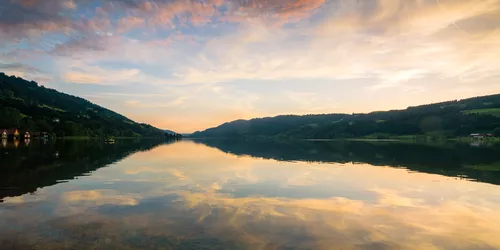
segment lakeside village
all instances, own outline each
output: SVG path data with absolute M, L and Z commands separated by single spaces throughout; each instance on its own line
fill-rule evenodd
M 1 144 L 3 148 L 7 147 L 7 143 L 9 142 L 13 142 L 13 144 L 16 148 L 18 146 L 21 140 L 24 141 L 24 144 L 29 145 L 29 144 L 32 139 L 39 140 L 48 140 L 49 138 L 49 133 L 47 132 L 35 132 L 31 133 L 30 131 L 26 130 L 21 130 L 16 128 L 6 129 L 1 129 L 0 127 L 0 132 Z
M 4 148 L 8 147 L 8 145 L 12 145 L 17 148 L 22 140 L 27 147 L 30 144 L 31 140 L 40 140 L 46 143 L 51 137 L 49 132 L 33 132 L 33 133 L 28 130 L 23 130 L 15 128 L 5 129 L 0 128 L 0 135 L 1 143 L 0 145 Z M 107 138 L 103 140 L 106 143 L 111 144 L 115 142 L 113 138 Z
M 38 131 L 33 133 L 28 130 L 23 130 L 15 128 L 5 129 L 0 128 L 0 135 L 1 143 L 2 147 L 6 147 L 8 142 L 12 142 L 15 146 L 19 145 L 20 141 L 24 141 L 24 144 L 29 145 L 31 140 L 41 140 L 45 141 L 49 140 L 50 136 L 49 132 L 40 132 Z M 486 141 L 496 137 L 490 133 L 473 133 L 469 135 L 468 139 L 479 142 L 482 141 Z M 107 138 L 103 140 L 106 143 L 115 143 L 114 139 L 110 138 Z M 176 136 L 175 134 L 171 136 Z
M 49 132 L 32 132 L 28 130 L 24 130 L 16 128 L 4 129 L 0 128 L 1 147 L 5 148 L 9 145 L 13 145 L 16 149 L 19 146 L 20 142 L 24 142 L 25 145 L 28 146 L 32 140 L 39 140 L 45 143 L 50 139 L 53 138 Z M 171 134 L 165 133 L 165 137 L 178 139 L 182 136 L 178 134 Z M 105 138 L 103 143 L 110 144 L 116 143 L 113 138 Z

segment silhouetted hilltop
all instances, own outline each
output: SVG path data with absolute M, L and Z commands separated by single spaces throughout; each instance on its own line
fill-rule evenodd
M 248 120 L 238 120 L 223 124 L 217 127 L 194 133 L 191 137 L 256 137 L 260 136 L 267 137 L 317 139 L 356 137 L 388 138 L 394 136 L 417 135 L 458 136 L 467 136 L 473 133 L 494 133 L 500 137 L 500 94 L 488 96 L 410 107 L 404 110 L 397 110 L 374 112 L 366 114 L 340 114 L 296 115 L 285 115 L 273 117 L 259 118 Z
M 62 136 L 124 136 L 128 137 L 137 136 L 157 137 L 164 136 L 165 133 L 161 130 L 150 125 L 133 121 L 122 115 L 92 103 L 82 98 L 59 92 L 58 91 L 40 86 L 35 82 L 22 79 L 14 76 L 10 76 L 0 73 L 0 129 L 15 128 L 33 131 L 47 132 L 53 135 Z

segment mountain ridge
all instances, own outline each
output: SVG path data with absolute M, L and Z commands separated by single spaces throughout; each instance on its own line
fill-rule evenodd
M 22 130 L 27 130 L 35 132 L 46 132 L 58 137 L 77 136 L 100 137 L 108 136 L 135 137 L 160 137 L 165 136 L 164 131 L 149 124 L 136 122 L 125 116 L 80 97 L 60 92 L 54 89 L 46 88 L 33 81 L 29 81 L 19 77 L 13 76 L 8 76 L 0 71 L 0 115 L 2 118 L 0 122 L 0 128 L 18 128 Z
M 384 111 L 375 111 L 368 113 L 360 113 L 344 114 L 340 113 L 299 115 L 282 115 L 271 117 L 255 118 L 247 120 L 241 119 L 224 123 L 216 127 L 193 133 L 191 137 L 252 137 L 256 136 L 309 139 L 319 139 L 357 137 L 387 138 L 393 136 L 420 135 L 459 136 L 466 136 L 472 133 L 478 132 L 491 133 L 500 133 L 500 94 L 491 95 L 413 106 L 404 109 Z

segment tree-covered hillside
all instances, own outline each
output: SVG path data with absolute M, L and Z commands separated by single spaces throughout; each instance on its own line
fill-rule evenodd
M 58 91 L 40 86 L 35 82 L 22 79 L 14 76 L 10 76 L 0 73 L 0 128 L 19 128 L 23 130 L 27 129 L 33 132 L 48 132 L 54 135 L 61 136 L 90 136 L 94 137 L 113 136 L 145 136 L 149 137 L 164 136 L 164 131 L 147 124 L 140 124 L 112 111 L 92 103 L 82 98 L 77 97 L 59 92 Z
M 357 137 L 365 137 L 384 138 L 394 136 L 418 135 L 453 136 L 466 136 L 472 133 L 500 133 L 500 95 L 492 95 L 412 107 L 402 110 L 395 110 L 362 114 L 339 114 L 307 115 L 301 116 L 291 115 L 245 120 L 239 120 L 223 124 L 217 127 L 194 133 L 192 137 L 253 137 L 258 136 L 273 137 L 319 139 Z

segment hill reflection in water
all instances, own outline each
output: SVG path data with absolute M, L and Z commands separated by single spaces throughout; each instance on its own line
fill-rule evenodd
M 473 180 L 495 184 L 500 184 L 500 144 L 485 145 L 481 144 L 475 145 L 464 143 L 455 143 L 451 142 L 438 144 L 424 144 L 397 142 L 372 142 L 350 141 L 312 141 L 298 140 L 290 141 L 268 140 L 235 140 L 209 139 L 207 140 L 195 140 L 195 142 L 219 149 L 224 152 L 242 156 L 242 155 L 282 161 L 298 161 L 332 163 L 364 163 L 376 166 L 382 166 L 401 167 L 409 170 L 455 177 L 463 177 Z
M 5 197 L 17 196 L 33 192 L 40 188 L 71 180 L 111 164 L 124 158 L 131 154 L 141 151 L 146 151 L 165 143 L 171 143 L 174 141 L 150 140 L 123 140 L 113 144 L 106 144 L 99 140 L 63 140 L 51 141 L 45 140 L 9 141 L 5 140 L 0 148 L 0 201 Z
M 44 152 L 43 147 L 31 149 L 30 157 L 24 157 L 29 151 L 16 153 L 17 165 L 2 165 L 10 174 L 1 178 L 15 184 L 23 183 L 21 176 L 33 181 L 33 193 L 4 198 L 4 202 L 0 204 L 0 246 L 5 249 L 274 249 L 500 249 L 500 198 L 500 186 L 453 177 L 462 173 L 475 173 L 483 181 L 494 182 L 496 158 L 490 155 L 496 148 L 469 148 L 465 146 L 440 145 L 434 155 L 441 164 L 428 163 L 429 159 L 419 159 L 436 146 L 425 145 L 369 144 L 298 142 L 295 146 L 281 142 L 204 142 L 215 147 L 189 141 L 167 144 L 157 142 L 122 145 L 87 145 L 94 156 L 87 156 L 86 146 L 61 145 L 58 158 L 54 159 L 53 149 L 43 154 L 49 164 L 30 165 L 26 161 L 34 156 L 37 151 Z M 457 161 L 458 152 L 471 152 L 471 158 L 464 156 Z M 62 155 L 73 155 L 64 161 Z M 402 149 L 415 151 L 403 154 Z M 79 152 L 69 154 L 71 148 Z M 433 170 L 442 174 L 429 174 Z

